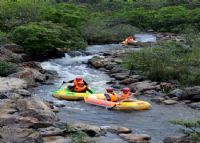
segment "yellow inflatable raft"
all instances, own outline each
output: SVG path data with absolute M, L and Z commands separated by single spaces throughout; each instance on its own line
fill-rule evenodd
M 145 110 L 150 109 L 151 105 L 151 104 L 145 101 L 134 99 L 127 99 L 120 102 L 121 101 L 117 102 L 113 102 L 105 100 L 106 99 L 102 97 L 104 96 L 100 96 L 101 98 L 100 100 L 99 95 L 97 97 L 94 93 L 93 95 L 84 98 L 85 102 L 91 104 L 99 106 L 105 107 L 109 109 L 118 110 Z

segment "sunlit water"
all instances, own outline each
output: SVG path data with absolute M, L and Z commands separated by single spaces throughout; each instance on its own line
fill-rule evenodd
M 152 136 L 151 143 L 161 143 L 164 137 L 168 136 L 179 135 L 179 132 L 177 130 L 179 127 L 170 124 L 168 121 L 174 119 L 195 119 L 200 118 L 200 111 L 192 109 L 182 104 L 173 105 L 169 106 L 156 104 L 150 101 L 149 97 L 140 97 L 141 99 L 149 101 L 152 105 L 152 109 L 144 111 L 133 111 L 129 112 L 115 111 L 111 111 L 100 107 L 89 105 L 83 102 L 73 102 L 62 100 L 55 99 L 51 96 L 51 92 L 56 89 L 61 85 L 62 81 L 67 81 L 73 79 L 77 75 L 82 75 L 92 88 L 99 92 L 104 92 L 107 86 L 106 82 L 111 80 L 111 78 L 103 72 L 89 67 L 85 63 L 93 56 L 85 56 L 71 57 L 66 54 L 65 58 L 56 59 L 47 61 L 42 63 L 42 68 L 50 70 L 57 70 L 59 77 L 55 80 L 53 85 L 43 85 L 33 89 L 35 96 L 39 96 L 49 101 L 52 101 L 56 103 L 61 103 L 67 105 L 60 109 L 58 115 L 62 123 L 63 122 L 81 122 L 95 124 L 104 126 L 107 125 L 116 125 L 128 127 L 134 130 L 132 132 L 140 133 L 144 133 L 148 134 Z M 120 48 L 116 45 L 97 45 L 95 46 L 89 46 L 87 49 L 88 52 L 94 53 L 98 53 L 98 50 L 103 51 L 102 49 L 110 51 L 116 50 L 114 47 Z

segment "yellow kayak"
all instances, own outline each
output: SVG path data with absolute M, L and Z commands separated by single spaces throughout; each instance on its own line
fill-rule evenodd
M 52 96 L 56 98 L 70 101 L 77 101 L 84 100 L 85 97 L 88 97 L 92 94 L 88 92 L 89 91 L 82 93 L 75 92 L 68 90 L 70 89 L 59 88 L 61 89 L 55 90 L 52 94 Z M 102 98 L 103 95 L 101 94 L 97 94 L 95 95 L 99 98 Z M 93 92 L 94 94 L 94 91 Z
M 94 93 L 93 95 L 84 98 L 85 102 L 91 104 L 104 107 L 109 108 L 115 110 L 145 110 L 150 109 L 151 105 L 151 104 L 145 101 L 134 99 L 127 99 L 120 102 L 121 101 L 117 102 L 114 102 L 108 101 L 104 98 L 99 99 L 99 94 L 97 97 Z

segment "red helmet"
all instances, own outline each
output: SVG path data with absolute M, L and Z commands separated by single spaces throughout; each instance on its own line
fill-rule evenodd
M 83 86 L 85 84 L 83 83 L 85 82 L 82 81 L 78 82 L 79 87 L 80 86 Z
M 78 81 L 80 81 L 84 79 L 80 76 L 77 76 L 75 79 Z
M 115 90 L 111 87 L 105 89 L 107 90 L 105 91 L 109 92 L 113 92 Z
M 121 90 L 124 92 L 129 92 L 131 90 L 127 87 L 126 87 Z

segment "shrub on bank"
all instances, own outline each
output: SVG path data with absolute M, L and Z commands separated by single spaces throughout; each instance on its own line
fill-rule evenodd
M 24 47 L 27 53 L 31 56 L 39 55 L 40 53 L 41 52 L 47 50 L 51 48 L 67 48 L 74 49 L 83 48 L 87 45 L 86 44 L 84 40 L 80 35 L 80 32 L 74 28 L 66 27 L 68 26 L 60 24 L 56 24 L 49 22 L 43 22 L 39 23 L 32 23 L 22 26 L 17 27 L 13 32 L 12 35 L 12 39 L 18 44 Z
M 158 81 L 162 81 L 177 80 L 182 85 L 196 85 L 200 84 L 200 80 L 199 78 L 200 72 L 199 67 L 200 69 L 200 55 L 200 49 L 195 47 L 187 48 L 179 44 L 173 43 L 166 43 L 168 44 L 163 44 L 153 47 L 145 49 L 139 50 L 141 51 L 131 53 L 127 55 L 127 56 L 124 60 L 124 66 L 129 69 L 132 70 L 139 70 L 142 74 L 147 75 L 149 79 Z
M 1 60 L 0 61 L 0 76 L 8 76 L 8 75 L 13 73 L 17 71 L 17 65 L 12 63 Z
M 175 125 L 179 125 L 184 128 L 181 128 L 181 132 L 187 136 L 187 137 L 191 137 L 192 141 L 194 141 L 194 143 L 196 143 L 200 141 L 200 120 L 174 120 L 170 121 L 170 122 Z

